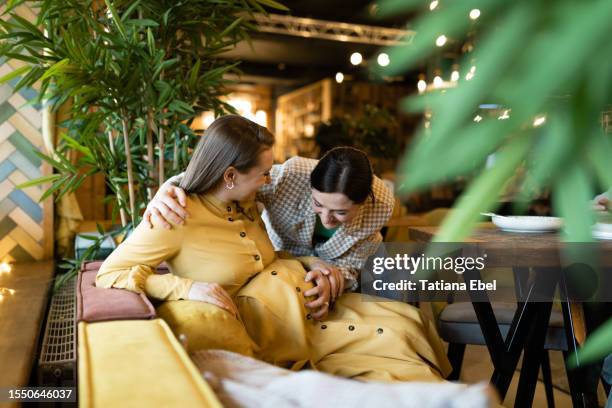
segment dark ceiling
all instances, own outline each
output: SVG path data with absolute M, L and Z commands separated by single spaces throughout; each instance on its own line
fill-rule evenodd
M 410 15 L 398 15 L 393 18 L 381 20 L 370 12 L 371 6 L 374 2 L 370 0 L 288 0 L 283 2 L 291 10 L 287 14 L 296 16 L 313 18 L 325 20 L 348 22 L 359 24 L 374 25 L 389 27 L 402 27 L 406 21 L 410 18 Z
M 349 63 L 349 56 L 356 51 L 360 52 L 365 59 L 375 56 L 382 47 L 375 45 L 308 38 L 267 33 L 254 33 L 250 43 L 244 42 L 225 54 L 224 57 L 241 61 L 240 69 L 244 72 L 243 81 L 257 83 L 281 83 L 288 86 L 298 86 L 318 80 L 325 77 L 332 77 L 339 71 L 357 78 L 367 78 L 368 72 L 365 63 L 356 68 Z M 381 20 L 376 18 L 369 12 L 371 1 L 357 0 L 286 0 L 282 3 L 291 9 L 288 13 L 275 12 L 275 13 L 330 21 L 377 26 L 399 28 L 405 27 L 410 16 L 403 15 L 393 19 Z

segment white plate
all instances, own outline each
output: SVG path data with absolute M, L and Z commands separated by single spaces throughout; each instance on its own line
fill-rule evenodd
M 612 240 L 612 233 L 605 232 L 599 231 L 593 231 L 592 234 L 594 238 L 601 240 Z
M 529 216 L 493 216 L 491 221 L 503 231 L 521 233 L 533 233 L 554 232 L 559 230 L 562 226 L 562 222 L 561 218 L 555 217 Z
M 596 223 L 593 227 L 592 234 L 594 238 L 602 240 L 612 240 L 612 224 L 604 223 Z
M 595 231 L 603 232 L 612 234 L 612 224 L 610 223 L 603 223 L 597 222 L 599 223 L 594 224 L 593 229 Z

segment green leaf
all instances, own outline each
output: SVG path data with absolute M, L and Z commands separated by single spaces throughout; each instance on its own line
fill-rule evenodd
M 526 201 L 530 200 L 532 195 L 543 189 L 547 184 L 559 176 L 559 168 L 563 167 L 571 160 L 577 149 L 577 144 L 580 141 L 573 137 L 571 123 L 569 122 L 570 112 L 566 109 L 560 109 L 547 117 L 547 124 L 541 131 L 533 152 L 531 156 L 532 162 L 531 168 L 528 174 L 523 191 L 520 192 L 521 196 L 518 201 Z
M 52 182 L 62 177 L 60 174 L 51 174 L 53 175 L 44 176 L 16 185 L 16 188 L 20 189 L 24 189 L 29 187 L 36 186 L 50 182 Z
M 139 0 L 135 1 L 134 1 L 124 12 L 121 18 L 122 21 L 126 21 L 132 14 L 139 5 L 140 5 L 141 1 Z
M 0 80 L 0 84 L 3 84 L 10 81 L 26 72 L 30 71 L 33 68 L 30 66 L 23 66 L 21 67 L 16 69 L 12 72 L 1 77 Z
M 437 149 L 426 143 L 431 139 L 422 139 L 426 142 L 414 146 L 409 152 L 406 159 L 401 162 L 399 167 L 402 174 L 409 174 L 411 177 L 401 178 L 401 182 L 398 186 L 398 193 L 407 194 L 421 189 L 429 185 L 448 181 L 457 176 L 463 176 L 479 167 L 484 165 L 484 160 L 502 143 L 504 135 L 504 123 L 497 121 L 490 121 L 479 124 L 473 124 L 457 131 L 454 139 L 449 141 L 445 149 Z M 437 163 L 444 163 L 444 165 L 430 166 L 434 156 Z
M 244 19 L 243 17 L 239 17 L 226 28 L 219 36 L 222 38 L 226 36 L 230 33 L 237 27 L 241 24 Z M 257 0 L 259 1 L 261 0 Z
M 125 28 L 122 23 L 120 18 L 119 18 L 115 9 L 111 1 L 109 0 L 104 0 L 105 3 L 107 7 L 111 14 L 112 19 L 114 22 L 118 30 L 123 38 L 127 40 L 127 35 L 125 29 Z
M 255 0 L 259 3 L 264 5 L 265 6 L 278 10 L 286 11 L 290 11 L 290 9 L 284 5 L 276 1 L 272 0 Z
M 76 140 L 71 137 L 67 134 L 65 134 L 65 133 L 61 135 L 61 139 L 65 141 L 71 148 L 82 153 L 83 154 L 88 157 L 92 157 L 92 153 L 91 150 L 87 147 L 81 144 Z
M 554 192 L 553 201 L 555 212 L 564 218 L 563 239 L 568 242 L 593 242 L 591 227 L 595 221 L 591 208 L 591 203 L 594 193 L 590 187 L 589 177 L 586 171 L 576 162 L 567 163 L 554 186 Z
M 612 156 L 612 144 L 608 135 L 605 135 L 601 129 L 595 129 L 593 135 L 590 139 L 591 143 L 587 146 L 588 152 L 588 157 L 592 158 L 592 163 L 595 171 L 598 176 L 602 186 L 612 186 L 612 162 L 610 159 Z
M 152 27 L 158 27 L 159 25 L 158 23 L 153 20 L 149 19 L 130 19 L 126 21 L 126 24 L 135 25 L 133 26 Z
M 523 134 L 513 139 L 508 146 L 499 153 L 492 168 L 480 174 L 460 198 L 454 210 L 444 221 L 434 240 L 436 242 L 459 242 L 470 234 L 480 217 L 480 212 L 486 212 L 492 209 L 502 191 L 505 187 L 505 183 L 511 175 L 513 175 L 517 167 L 524 159 L 531 145 L 528 134 Z
M 198 59 L 190 71 L 188 82 L 189 86 L 194 89 L 196 88 L 197 84 L 198 74 L 199 76 L 201 65 L 201 59 Z
M 568 357 L 568 363 L 570 368 L 575 368 L 579 365 L 583 366 L 600 360 L 611 354 L 612 354 L 612 343 L 610 340 L 612 337 L 612 319 L 610 319 L 593 333 L 589 335 L 583 347 L 575 353 Z
M 147 28 L 147 43 L 150 56 L 155 54 L 156 47 L 155 46 L 155 40 L 151 28 Z
M 169 110 L 183 113 L 188 114 L 194 113 L 192 106 L 182 101 L 178 100 L 173 100 L 168 107 Z
M 21 89 L 26 86 L 31 86 L 38 81 L 41 74 L 42 70 L 37 67 L 34 67 L 24 76 L 22 78 L 13 89 L 13 93 L 17 92 Z M 32 104 L 36 103 L 36 99 L 32 99 L 27 103 Z M 42 86 L 41 91 L 42 93 Z
M 39 203 L 43 201 L 47 198 L 51 196 L 68 180 L 70 176 L 65 176 L 65 175 L 55 181 L 50 188 L 43 193 L 39 200 Z M 58 200 L 61 197 L 57 197 Z
M 171 67 L 177 63 L 178 63 L 179 59 L 180 58 L 173 58 L 162 62 L 156 69 L 153 74 L 153 78 L 158 78 L 158 77 L 162 71 Z
M 59 72 L 65 68 L 70 62 L 69 58 L 65 58 L 57 62 L 47 69 L 43 75 L 41 76 L 40 80 L 43 81 L 53 76 L 58 72 Z

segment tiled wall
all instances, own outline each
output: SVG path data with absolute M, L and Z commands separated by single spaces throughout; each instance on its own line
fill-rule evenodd
M 29 261 L 49 258 L 52 254 L 52 203 L 48 202 L 43 204 L 37 202 L 43 191 L 40 187 L 32 187 L 22 190 L 14 188 L 19 184 L 39 177 L 44 174 L 48 174 L 48 167 L 33 151 L 38 150 L 43 151 L 41 106 L 29 104 L 37 95 L 37 89 L 27 88 L 13 94 L 13 88 L 21 78 L 16 78 L 10 82 L 0 86 L 0 261 Z M 0 77 L 5 75 L 20 67 L 21 63 L 14 61 L 0 61 Z M 35 15 L 28 8 L 22 8 L 17 12 L 32 21 Z

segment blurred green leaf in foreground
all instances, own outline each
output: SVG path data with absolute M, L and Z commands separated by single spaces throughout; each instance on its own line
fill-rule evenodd
M 411 28 L 417 33 L 412 41 L 386 50 L 392 63 L 384 69 L 384 75 L 396 75 L 418 66 L 442 50 L 435 42 L 440 35 L 463 42 L 473 30 L 477 31 L 474 50 L 463 57 L 457 86 L 408 98 L 404 103 L 405 109 L 415 112 L 426 112 L 432 123 L 423 127 L 407 150 L 399 168 L 398 193 L 406 194 L 463 176 L 475 176 L 453 211 L 443 224 L 436 240 L 440 242 L 457 242 L 467 237 L 480 219 L 479 212 L 494 211 L 501 196 L 520 168 L 523 175 L 519 180 L 519 199 L 530 201 L 541 188 L 548 188 L 553 192 L 553 213 L 564 218 L 563 240 L 569 242 L 590 242 L 594 216 L 590 202 L 598 190 L 612 188 L 612 148 L 610 138 L 602 129 L 602 112 L 610 109 L 612 88 L 612 0 L 577 1 L 519 0 L 509 2 L 497 0 L 438 1 L 432 11 L 428 0 L 385 0 L 378 3 L 378 16 L 383 17 L 415 11 L 423 11 Z M 608 324 L 586 343 L 581 363 L 594 361 L 612 352 L 612 325 Z M 480 104 L 496 104 L 506 108 L 504 116 L 480 121 L 477 112 Z M 470 21 L 469 14 L 476 9 L 481 13 L 476 23 Z M 491 166 L 484 166 L 491 154 L 496 158 Z

